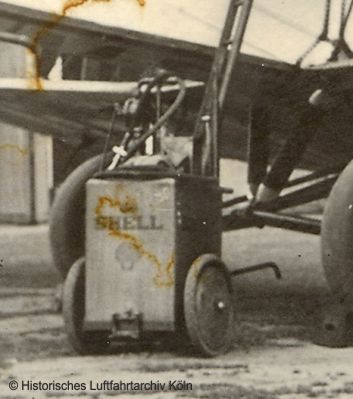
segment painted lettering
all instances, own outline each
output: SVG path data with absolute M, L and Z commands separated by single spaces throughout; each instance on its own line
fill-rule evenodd
M 163 230 L 163 225 L 158 219 L 157 215 L 143 216 L 145 215 L 132 216 L 128 215 L 114 216 L 104 216 L 99 215 L 95 219 L 96 230 L 103 230 L 107 225 L 109 229 L 124 230 Z

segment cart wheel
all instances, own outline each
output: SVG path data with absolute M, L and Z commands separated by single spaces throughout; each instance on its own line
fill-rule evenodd
M 76 352 L 83 355 L 88 354 L 95 354 L 104 353 L 108 347 L 108 333 L 102 332 L 83 332 L 83 321 L 85 313 L 85 262 L 83 257 L 77 260 L 72 266 L 67 275 L 63 288 L 63 311 L 64 321 L 69 341 Z
M 343 299 L 346 295 L 353 295 L 353 162 L 350 162 L 341 174 L 332 189 L 326 204 L 323 219 L 321 235 L 322 261 L 328 284 L 334 294 Z
M 186 327 L 189 336 L 193 345 L 204 355 L 210 357 L 225 353 L 230 349 L 233 341 L 233 334 L 234 312 L 232 302 L 232 292 L 230 278 L 225 266 L 216 255 L 208 254 L 200 257 L 193 262 L 188 272 L 185 285 L 184 298 L 184 312 Z

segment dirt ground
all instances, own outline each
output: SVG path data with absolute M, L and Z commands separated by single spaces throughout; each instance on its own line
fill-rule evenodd
M 233 299 L 237 314 L 235 344 L 229 354 L 213 359 L 204 359 L 193 355 L 184 348 L 170 349 L 156 345 L 150 348 L 139 346 L 118 348 L 106 356 L 84 357 L 76 355 L 67 342 L 62 317 L 55 310 L 54 294 L 58 277 L 53 267 L 48 244 L 48 229 L 46 225 L 30 227 L 0 226 L 0 399 L 10 398 L 27 399 L 79 397 L 101 399 L 117 396 L 121 399 L 146 395 L 151 398 L 219 398 L 250 399 L 353 398 L 353 348 L 333 349 L 313 344 L 320 333 L 320 316 L 330 298 L 320 263 L 319 237 L 266 228 L 262 230 L 252 229 L 224 234 L 223 243 L 223 259 L 230 269 L 268 261 L 276 262 L 284 275 L 281 281 L 276 280 L 270 270 L 233 279 L 235 294 Z M 86 390 L 70 391 L 59 390 L 43 391 L 22 389 L 22 381 L 26 383 L 77 382 L 85 385 Z M 102 383 L 112 380 L 116 383 L 143 382 L 165 383 L 165 389 L 157 391 L 126 390 L 114 391 Z M 232 172 L 233 165 L 223 165 L 223 185 L 241 187 L 242 181 L 234 181 L 235 177 L 244 175 L 244 165 L 238 165 L 238 175 Z M 9 385 L 15 379 L 20 385 L 18 389 L 11 391 Z
M 80 397 L 101 399 L 116 396 L 123 398 L 147 395 L 152 398 L 244 398 L 248 399 L 287 398 L 353 398 L 353 348 L 333 349 L 317 346 L 311 342 L 317 333 L 320 310 L 329 297 L 319 260 L 319 242 L 317 237 L 266 229 L 261 231 L 251 230 L 226 234 L 224 238 L 224 260 L 231 269 L 273 259 L 282 268 L 283 280 L 277 282 L 269 270 L 233 280 L 236 295 L 233 300 L 237 308 L 236 337 L 232 351 L 226 355 L 215 359 L 204 359 L 193 356 L 183 349 L 171 350 L 155 347 L 120 348 L 107 356 L 81 357 L 75 354 L 67 342 L 61 316 L 54 311 L 54 290 L 58 278 L 53 268 L 49 251 L 47 226 L 0 228 L 0 247 L 2 263 L 0 285 L 0 397 L 30 399 Z M 39 382 L 77 382 L 86 384 L 86 391 L 46 391 L 9 390 L 11 380 Z M 111 391 L 107 385 L 103 391 L 92 390 L 105 380 L 143 382 L 153 381 L 167 384 L 165 390 L 157 392 L 144 391 Z M 192 389 L 176 390 L 168 385 L 170 381 L 192 383 Z

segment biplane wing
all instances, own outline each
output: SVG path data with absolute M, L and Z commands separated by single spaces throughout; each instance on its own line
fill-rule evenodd
M 137 80 L 152 66 L 156 65 L 171 69 L 185 78 L 206 80 L 222 26 L 228 0 L 217 3 L 213 17 L 209 5 L 197 9 L 188 2 L 169 3 L 150 0 L 142 8 L 136 0 L 115 0 L 105 3 L 91 1 L 67 11 L 63 19 L 63 5 L 69 3 L 64 1 L 49 1 L 14 0 L 0 2 L 0 39 L 25 47 L 32 57 L 36 51 L 40 57 L 40 70 L 32 73 L 40 72 L 45 91 L 29 90 L 35 80 L 0 80 L 0 118 L 6 122 L 46 133 L 74 138 L 83 135 L 99 137 L 108 130 L 110 115 L 107 110 L 118 97 L 126 94 L 126 82 L 102 82 L 86 83 L 72 79 L 119 81 Z M 270 80 L 276 75 L 289 73 L 291 66 L 286 62 L 279 62 L 266 56 L 266 49 L 255 54 L 244 54 L 242 60 L 244 67 L 235 80 L 246 96 L 249 90 L 255 91 L 259 77 L 265 76 Z M 58 57 L 63 57 L 63 78 L 70 80 L 56 83 L 44 82 Z
M 184 74 L 203 76 L 207 75 L 214 51 L 218 43 L 228 6 L 229 0 L 209 1 L 167 0 L 90 0 L 72 1 L 56 0 L 39 2 L 31 0 L 1 0 L 0 5 L 0 31 L 26 36 L 34 49 L 43 52 L 42 61 L 42 71 L 45 76 L 56 57 L 62 54 L 99 56 L 102 62 L 107 60 L 136 67 L 142 63 L 145 69 L 152 65 L 162 64 Z M 251 69 L 251 74 L 258 74 L 259 67 L 261 77 L 274 82 L 272 70 L 291 71 L 295 62 L 315 39 L 320 32 L 325 0 L 321 0 L 309 5 L 302 0 L 293 5 L 279 0 L 255 0 L 242 47 L 241 62 Z M 241 72 L 237 80 L 245 80 Z
M 92 49 L 98 43 L 100 48 L 104 44 L 124 51 L 126 46 L 145 45 L 150 49 L 156 48 L 167 52 L 177 49 L 182 59 L 183 53 L 212 54 L 212 48 L 217 46 L 228 6 L 229 0 L 208 1 L 198 0 L 191 2 L 187 0 L 87 0 L 75 1 L 53 0 L 49 1 L 17 0 L 1 0 L 0 5 L 0 18 L 1 30 L 26 34 L 32 39 L 40 32 L 41 45 L 62 46 L 65 38 L 69 38 L 64 47 L 73 49 L 77 52 L 86 50 L 88 41 Z M 266 64 L 282 68 L 284 64 L 293 64 L 317 36 L 321 27 L 321 18 L 324 12 L 324 0 L 319 0 L 309 5 L 304 0 L 298 1 L 295 5 L 278 0 L 255 0 L 242 51 L 244 61 Z M 77 45 L 81 41 L 81 50 Z
M 209 54 L 218 43 L 228 6 L 229 0 L 206 1 L 202 0 L 137 0 L 48 0 L 44 1 L 28 0 L 0 0 L 0 20 L 3 30 L 21 32 L 33 38 L 42 29 L 41 40 L 42 44 L 49 41 L 53 44 L 63 43 L 63 37 L 69 37 L 76 51 L 80 51 L 74 38 L 82 39 L 82 52 L 87 48 L 87 42 L 92 42 L 92 48 L 97 37 L 101 47 L 103 41 L 116 48 L 125 49 L 126 45 L 147 45 L 149 49 L 155 47 L 161 50 L 176 50 L 188 53 Z M 242 51 L 244 62 L 268 63 L 272 66 L 284 64 L 293 64 L 318 36 L 320 32 L 325 12 L 325 0 L 319 0 L 309 3 L 304 0 L 293 2 L 277 0 L 255 0 L 244 40 Z
M 80 1 L 48 0 L 39 2 L 32 0 L 0 0 L 0 31 L 23 39 L 24 43 L 41 56 L 41 74 L 46 78 L 58 56 L 63 57 L 63 79 L 78 79 L 115 81 L 138 80 L 146 71 L 158 65 L 172 70 L 181 77 L 193 80 L 206 80 L 223 25 L 229 0 L 206 1 L 172 0 L 94 0 Z M 262 97 L 277 106 L 299 103 L 305 101 L 317 84 L 317 77 L 311 70 L 308 75 L 295 64 L 320 34 L 325 13 L 325 0 L 286 2 L 279 0 L 255 0 L 242 48 L 240 60 L 229 90 L 228 109 L 234 109 L 235 99 L 243 98 L 248 99 Z M 50 106 L 48 101 L 39 100 L 40 94 L 19 87 L 10 94 L 0 84 L 1 119 L 47 133 L 65 132 L 69 136 L 83 132 L 91 132 L 97 136 L 107 129 L 109 118 L 97 105 L 96 112 L 92 112 L 93 102 L 84 99 L 99 97 L 94 92 L 91 97 L 84 91 L 80 94 L 81 100 L 73 104 L 69 97 L 55 90 L 48 96 L 59 99 Z M 229 133 L 225 132 L 222 142 L 227 156 L 245 152 L 241 139 L 238 151 L 229 146 Z M 349 44 L 352 34 L 351 27 L 347 32 L 346 39 Z M 103 91 L 114 84 L 109 82 L 100 86 Z M 90 75 L 89 61 L 94 65 L 94 73 Z M 107 89 L 105 99 L 109 98 L 113 90 Z M 322 53 L 316 51 L 313 57 L 322 58 Z M 32 95 L 35 101 L 28 100 Z M 291 107 L 290 114 L 295 113 Z M 40 119 L 33 115 L 41 115 Z
M 174 1 L 146 0 L 143 7 L 138 0 L 80 1 L 49 0 L 40 2 L 29 0 L 1 0 L 0 5 L 0 36 L 9 41 L 17 37 L 19 43 L 40 54 L 40 74 L 46 77 L 59 56 L 65 57 L 63 71 L 64 79 L 107 80 L 138 80 L 145 71 L 156 65 L 170 69 L 182 77 L 194 80 L 206 80 L 208 75 L 215 48 L 218 43 L 229 0 L 207 2 L 200 0 L 192 2 L 185 0 Z M 258 95 L 262 88 L 268 93 L 276 92 L 277 97 L 280 90 L 293 92 L 293 84 L 286 84 L 294 81 L 293 76 L 297 74 L 297 69 L 292 65 L 295 59 L 314 38 L 315 29 L 311 32 L 305 32 L 305 24 L 293 23 L 287 14 L 288 8 L 276 7 L 282 3 L 277 0 L 266 1 L 257 0 L 249 24 L 242 51 L 240 66 L 233 78 L 231 92 L 238 92 L 236 97 Z M 11 119 L 13 123 L 27 119 L 28 103 L 21 96 L 27 97 L 28 93 L 17 88 L 17 92 L 6 100 L 3 94 L 1 117 Z M 73 114 L 75 119 L 70 126 L 81 128 L 82 116 L 88 114 L 84 110 Z M 286 40 L 282 40 L 282 45 L 274 44 L 273 23 L 276 24 L 277 34 L 286 35 Z M 43 128 L 52 125 L 52 110 L 45 112 L 41 109 L 42 119 L 48 118 L 48 123 L 43 123 Z M 82 73 L 83 62 L 88 60 L 95 65 L 93 76 L 86 62 L 86 73 Z M 65 4 L 82 5 L 64 9 Z M 265 31 L 269 34 L 267 40 L 263 40 Z M 58 125 L 66 125 L 66 118 Z M 46 105 L 38 102 L 38 108 Z M 25 104 L 21 112 L 21 103 Z
M 0 118 L 8 123 L 16 125 L 32 130 L 70 139 L 79 139 L 84 136 L 92 138 L 104 138 L 108 131 L 114 104 L 118 103 L 123 106 L 124 101 L 138 93 L 138 87 L 136 82 L 119 82 L 57 81 L 41 80 L 42 90 L 33 90 L 27 79 L 16 79 L 2 78 L 0 82 Z M 175 84 L 162 87 L 161 92 L 164 98 L 173 97 L 178 89 Z M 187 90 L 198 90 L 204 86 L 202 82 L 185 81 Z M 118 121 L 115 126 L 117 131 L 124 129 L 123 123 Z

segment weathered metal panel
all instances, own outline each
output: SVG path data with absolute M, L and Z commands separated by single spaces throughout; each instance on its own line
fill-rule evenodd
M 174 282 L 175 250 L 175 188 L 174 179 L 168 179 L 142 181 L 119 179 L 115 181 L 107 180 L 91 180 L 87 186 L 87 206 L 86 210 L 87 226 L 86 251 L 86 323 L 105 324 L 110 323 L 114 314 L 123 314 L 130 311 L 142 315 L 144 330 L 174 330 Z

